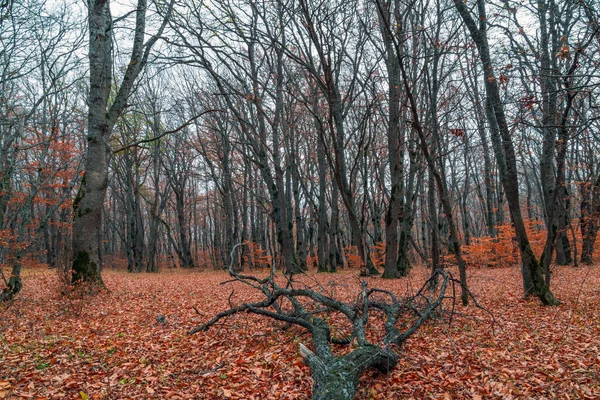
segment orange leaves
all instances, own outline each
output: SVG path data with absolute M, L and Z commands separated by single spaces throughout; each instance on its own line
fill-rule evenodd
M 6 229 L 4 230 L 0 230 L 0 246 L 3 247 L 8 247 L 14 241 L 15 237 L 11 229 Z
M 567 60 L 571 58 L 569 45 L 565 44 L 567 43 L 563 44 L 557 53 L 556 56 L 559 60 Z
M 247 251 L 243 252 L 244 263 L 249 265 L 255 268 L 269 268 L 271 265 L 271 256 L 267 254 L 267 251 L 262 249 L 259 244 L 251 241 L 244 241 Z
M 348 264 L 348 268 L 355 269 L 360 269 L 364 267 L 364 261 L 360 256 L 358 251 L 357 246 L 347 246 L 343 248 L 343 252 Z
M 206 250 L 198 250 L 195 257 L 196 265 L 200 268 L 204 269 L 209 268 L 214 266 L 214 262 L 213 262 L 215 254 L 215 253 L 214 249 L 208 249 Z
M 0 399 L 3 399 L 8 398 L 9 395 L 12 387 L 11 383 L 8 381 L 0 381 Z
M 306 263 L 307 267 L 309 267 L 318 268 L 318 264 L 319 260 L 317 255 L 315 254 L 313 255 L 308 255 L 306 259 Z
M 24 270 L 24 294 L 8 307 L 0 305 L 0 398 L 52 398 L 81 399 L 81 392 L 93 399 L 114 398 L 171 399 L 310 399 L 312 381 L 308 370 L 298 353 L 297 338 L 303 338 L 303 331 L 252 315 L 241 314 L 209 332 L 188 336 L 187 330 L 229 307 L 229 300 L 237 305 L 252 296 L 246 287 L 235 283 L 220 284 L 230 278 L 226 273 L 211 271 L 197 272 L 166 270 L 160 274 L 130 274 L 108 269 L 104 273 L 104 279 L 111 292 L 71 299 L 60 296 L 54 270 Z M 557 268 L 552 279 L 553 288 L 563 302 L 562 306 L 550 309 L 540 307 L 536 301 L 523 300 L 519 268 L 469 269 L 471 288 L 480 302 L 492 311 L 501 328 L 491 331 L 488 315 L 474 308 L 460 310 L 470 318 L 457 318 L 450 326 L 432 321 L 403 345 L 398 366 L 388 375 L 372 371 L 361 377 L 357 399 L 433 398 L 438 399 L 575 398 L 600 398 L 600 390 L 594 377 L 600 373 L 600 291 L 600 267 Z M 355 298 L 360 286 L 356 269 L 334 274 L 314 274 L 304 278 L 309 282 L 317 282 L 334 297 Z M 403 294 L 417 282 L 422 282 L 429 271 L 414 267 L 409 277 L 396 280 L 369 279 L 369 284 Z M 501 228 L 500 245 L 511 247 L 511 228 Z M 533 239 L 546 233 L 534 224 L 528 224 Z M 167 317 L 164 325 L 155 321 L 158 314 Z M 334 294 L 327 283 L 333 278 L 336 282 Z M 383 246 L 378 243 L 371 252 L 374 256 Z M 371 328 L 377 326 L 375 315 L 370 322 Z
M 463 245 L 465 259 L 468 265 L 479 267 L 510 267 L 516 265 L 519 261 L 519 255 L 518 248 L 513 228 L 510 224 L 497 226 L 497 236 L 494 238 L 487 236 L 473 239 L 470 245 Z M 545 230 L 542 229 L 542 222 L 526 220 L 525 222 L 528 235 L 534 253 L 538 256 L 541 254 L 545 241 Z
M 359 269 L 364 268 L 364 262 L 360 256 L 358 251 L 357 246 L 346 246 L 343 250 L 346 259 L 348 264 L 348 268 L 355 269 Z M 385 249 L 386 247 L 385 242 L 376 242 L 371 248 L 370 257 L 371 261 L 376 268 L 383 268 L 385 261 Z
M 499 80 L 498 81 L 502 87 L 506 88 L 507 85 L 510 79 L 509 78 L 504 72 L 501 72 L 497 80 Z M 487 80 L 492 83 L 496 81 L 496 77 L 493 75 L 489 75 L 491 76 L 488 76 Z
M 384 241 L 375 243 L 375 245 L 371 246 L 371 258 L 373 265 L 377 268 L 383 268 L 385 264 L 386 245 Z

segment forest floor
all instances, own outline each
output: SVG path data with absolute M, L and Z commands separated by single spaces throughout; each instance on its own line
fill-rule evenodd
M 42 269 L 24 270 L 24 290 L 12 303 L 0 306 L 0 398 L 67 399 L 116 399 L 135 398 L 178 399 L 310 399 L 311 383 L 309 371 L 298 354 L 298 341 L 310 344 L 309 338 L 296 328 L 283 330 L 280 324 L 256 316 L 240 315 L 207 331 L 188 336 L 187 331 L 228 307 L 229 302 L 239 304 L 249 293 L 237 283 L 219 284 L 229 279 L 225 272 L 169 271 L 158 274 L 131 274 L 107 269 L 103 278 L 110 291 L 89 296 L 60 295 L 56 271 Z M 543 307 L 536 299 L 523 300 L 519 268 L 470 269 L 469 283 L 479 302 L 493 313 L 497 324 L 492 326 L 490 316 L 478 308 L 457 306 L 453 321 L 430 321 L 400 348 L 400 363 L 388 376 L 371 370 L 362 377 L 357 399 L 508 399 L 512 398 L 543 399 L 600 399 L 600 265 L 556 268 L 551 286 L 563 305 L 556 307 Z M 317 280 L 340 296 L 356 297 L 359 281 L 355 272 L 346 271 L 336 274 L 314 274 L 306 278 Z M 407 278 L 389 281 L 369 277 L 369 285 L 391 289 L 401 295 L 420 287 L 427 273 L 424 268 L 415 268 Z M 164 323 L 156 319 L 165 316 Z

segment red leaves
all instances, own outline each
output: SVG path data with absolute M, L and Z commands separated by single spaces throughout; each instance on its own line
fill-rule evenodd
M 470 245 L 463 245 L 462 247 L 465 253 L 464 258 L 469 266 L 479 267 L 510 267 L 516 265 L 519 261 L 519 255 L 518 248 L 513 227 L 509 224 L 497 226 L 497 236 L 493 238 L 488 236 L 473 239 Z M 543 248 L 545 242 L 546 232 L 541 228 L 542 222 L 526 220 L 525 221 L 529 239 L 533 250 L 539 256 Z
M 459 128 L 454 128 L 456 129 L 450 129 L 450 134 L 459 138 L 464 137 L 465 133 L 463 129 Z
M 509 78 L 505 73 L 501 72 L 499 76 L 499 80 L 500 84 L 504 87 L 506 87 L 510 79 Z
M 91 399 L 112 398 L 180 399 L 309 399 L 312 384 L 308 370 L 298 353 L 296 341 L 304 332 L 252 315 L 241 315 L 206 333 L 187 336 L 188 329 L 229 307 L 228 298 L 233 288 L 232 303 L 238 304 L 252 295 L 239 284 L 219 285 L 229 277 L 223 272 L 167 272 L 157 275 L 105 271 L 104 278 L 111 292 L 90 297 L 64 298 L 57 295 L 58 284 L 52 270 L 24 270 L 24 292 L 10 306 L 0 305 L 0 399 L 9 397 L 82 399 L 81 392 Z M 493 311 L 501 327 L 491 331 L 488 315 L 474 308 L 460 310 L 470 318 L 456 318 L 451 326 L 430 322 L 401 348 L 399 365 L 388 376 L 372 371 L 361 378 L 358 399 L 433 398 L 443 399 L 564 398 L 598 398 L 600 394 L 595 378 L 600 372 L 600 266 L 576 268 L 558 267 L 553 275 L 553 288 L 564 303 L 561 307 L 543 308 L 535 301 L 523 300 L 519 268 L 470 269 L 471 288 L 480 302 Z M 330 275 L 313 275 L 305 279 L 316 280 L 329 290 L 329 280 L 335 279 L 335 297 L 355 298 L 359 284 L 356 270 Z M 408 278 L 389 280 L 369 278 L 369 285 L 389 289 L 400 295 L 424 280 L 428 271 L 415 267 Z M 157 315 L 165 315 L 165 324 L 156 322 Z M 378 329 L 376 318 L 372 318 L 372 329 Z M 203 314 L 197 315 L 192 306 Z
M 559 60 L 566 60 L 570 59 L 571 55 L 570 54 L 570 50 L 569 46 L 565 43 L 566 44 L 563 44 L 557 53 L 556 56 Z
M 537 103 L 534 96 L 530 95 L 531 96 L 526 96 L 522 97 L 519 101 L 521 105 L 522 108 L 526 110 L 531 111 L 533 107 L 533 105 Z

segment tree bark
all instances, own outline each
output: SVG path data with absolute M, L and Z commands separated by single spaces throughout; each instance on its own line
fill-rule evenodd
M 454 0 L 455 7 L 468 28 L 472 38 L 478 49 L 484 72 L 485 84 L 488 99 L 487 103 L 489 112 L 487 114 L 492 130 L 492 140 L 496 143 L 495 151 L 503 185 L 516 234 L 522 262 L 522 270 L 525 294 L 535 293 L 544 305 L 555 305 L 559 304 L 545 281 L 542 269 L 531 248 L 520 209 L 516 155 L 511 135 L 509 131 L 500 94 L 491 59 L 487 37 L 487 21 L 484 0 L 477 0 L 479 27 L 473 19 L 467 6 L 460 0 Z M 501 150 L 499 145 L 500 139 L 502 144 Z
M 89 54 L 89 82 L 87 150 L 84 162 L 84 177 L 74 203 L 72 281 L 102 283 L 101 270 L 102 211 L 108 180 L 109 140 L 115 123 L 126 107 L 128 99 L 137 78 L 147 62 L 150 50 L 161 34 L 170 16 L 172 1 L 169 6 L 166 16 L 156 35 L 145 43 L 147 0 L 138 0 L 135 13 L 136 21 L 132 51 L 123 79 L 116 92 L 113 102 L 109 105 L 109 97 L 111 90 L 113 74 L 112 44 L 113 36 L 113 25 L 109 0 L 89 0 L 88 6 Z
M 323 127 L 319 118 L 318 107 L 318 93 L 316 85 L 312 93 L 312 111 L 315 128 L 318 133 L 317 138 L 317 156 L 319 184 L 318 205 L 317 254 L 318 260 L 318 272 L 329 272 L 331 261 L 329 251 L 330 246 L 328 232 L 329 232 L 327 212 L 327 164 L 325 150 L 325 146 L 323 142 L 326 136 L 322 131 Z
M 582 200 L 580 205 L 581 219 L 582 250 L 581 255 L 581 263 L 591 265 L 593 261 L 594 246 L 600 226 L 600 174 L 598 174 L 594 182 L 590 185 L 585 183 L 581 185 L 581 196 Z
M 313 380 L 313 387 L 312 400 L 354 400 L 360 377 L 365 370 L 376 367 L 381 373 L 388 373 L 397 365 L 398 356 L 390 350 L 370 345 L 359 347 L 347 355 L 338 357 L 319 357 L 306 348 L 301 348 L 301 354 L 311 369 Z
M 403 198 L 403 168 L 400 125 L 400 111 L 401 79 L 397 56 L 394 47 L 394 39 L 390 29 L 392 18 L 391 1 L 382 2 L 377 0 L 377 7 L 380 29 L 385 47 L 385 60 L 388 73 L 388 108 L 387 143 L 391 185 L 390 195 L 385 215 L 385 224 L 386 252 L 383 278 L 395 278 L 400 275 L 398 267 L 398 252 L 399 248 L 398 233 L 398 223 L 402 220 Z M 399 10 L 394 9 L 397 13 Z

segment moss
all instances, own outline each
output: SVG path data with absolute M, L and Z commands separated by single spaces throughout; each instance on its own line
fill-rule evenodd
M 19 276 L 11 276 L 7 286 L 4 290 L 0 291 L 0 302 L 12 300 L 22 289 L 22 281 L 19 274 Z
M 358 374 L 351 370 L 351 365 L 347 364 L 346 367 L 341 370 L 332 369 L 320 376 L 313 376 L 315 383 L 313 386 L 313 393 L 312 398 L 315 400 L 352 400 L 355 396 L 358 384 Z
M 76 256 L 73 263 L 73 282 L 83 281 L 84 282 L 88 282 L 97 281 L 98 279 L 97 267 L 96 263 L 91 261 L 89 255 L 87 251 L 79 251 Z
M 320 273 L 326 273 L 330 272 L 327 264 L 323 265 L 319 265 L 321 264 L 317 265 L 317 272 Z
M 345 356 L 340 357 L 336 357 L 330 360 L 323 360 L 317 365 L 313 365 L 312 371 L 314 380 L 312 400 L 350 400 L 354 399 L 358 385 L 359 379 L 363 371 L 370 368 L 375 368 L 384 373 L 388 373 L 397 365 L 398 359 L 396 355 L 390 351 L 371 345 L 366 345 L 357 349 Z
M 402 277 L 408 276 L 409 271 L 411 270 L 412 266 L 410 262 L 405 254 L 402 255 L 398 257 L 398 269 L 400 276 L 404 276 Z

